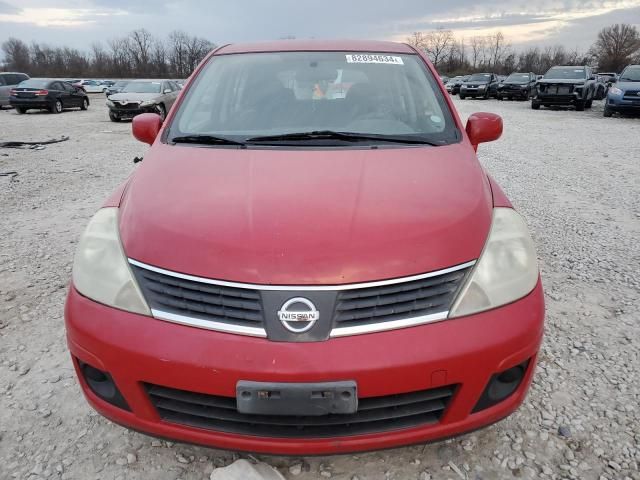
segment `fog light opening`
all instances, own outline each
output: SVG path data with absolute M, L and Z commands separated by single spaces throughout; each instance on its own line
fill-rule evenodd
M 506 399 L 514 393 L 520 385 L 525 375 L 529 363 L 529 359 L 521 364 L 498 373 L 492 376 L 483 393 L 473 410 L 473 413 L 486 409 Z
M 110 404 L 129 411 L 131 411 L 126 401 L 118 389 L 115 383 L 109 374 L 77 359 L 82 375 L 87 385 L 92 392 L 101 399 Z

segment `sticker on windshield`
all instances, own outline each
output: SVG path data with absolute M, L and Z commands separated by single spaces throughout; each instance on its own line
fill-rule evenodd
M 360 54 L 347 54 L 346 59 L 347 63 L 355 63 L 378 64 L 385 64 L 404 65 L 402 58 L 398 56 L 382 55 Z

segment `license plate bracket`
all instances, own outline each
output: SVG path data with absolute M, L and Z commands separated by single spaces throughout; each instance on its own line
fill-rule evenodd
M 332 414 L 351 414 L 356 413 L 358 405 L 356 381 L 323 382 L 319 383 L 279 383 L 244 381 L 239 381 L 236 386 L 236 393 L 237 409 L 239 413 L 254 415 L 307 416 L 320 416 Z

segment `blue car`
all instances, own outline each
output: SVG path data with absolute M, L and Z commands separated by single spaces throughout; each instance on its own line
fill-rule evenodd
M 608 91 L 604 112 L 604 117 L 610 117 L 616 112 L 634 114 L 640 114 L 640 65 L 629 65 L 624 69 L 616 83 L 611 86 Z

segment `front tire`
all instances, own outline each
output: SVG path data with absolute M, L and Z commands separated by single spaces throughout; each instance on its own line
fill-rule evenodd
M 585 108 L 589 109 L 592 108 L 593 99 L 591 99 L 585 102 Z
M 109 112 L 109 117 L 112 122 L 119 122 L 121 121 L 120 117 L 119 117 L 111 112 Z
M 63 110 L 63 105 L 61 101 L 62 100 L 57 99 L 50 108 L 50 112 L 56 114 L 58 114 L 62 112 Z
M 82 110 L 87 110 L 89 105 L 89 102 L 87 98 L 83 98 L 82 104 L 80 108 Z
M 461 100 L 463 100 L 467 97 L 463 94 L 459 94 L 460 101 Z
M 604 117 L 609 118 L 613 116 L 613 112 L 609 107 L 605 105 L 603 115 Z
M 531 107 L 534 110 L 539 110 L 541 105 L 540 104 L 540 103 L 534 100 L 532 100 Z
M 576 111 L 583 111 L 585 110 L 586 102 L 583 100 L 579 101 L 578 101 L 575 106 Z
M 15 107 L 16 112 L 19 114 L 25 114 L 27 111 L 27 109 L 23 107 Z

